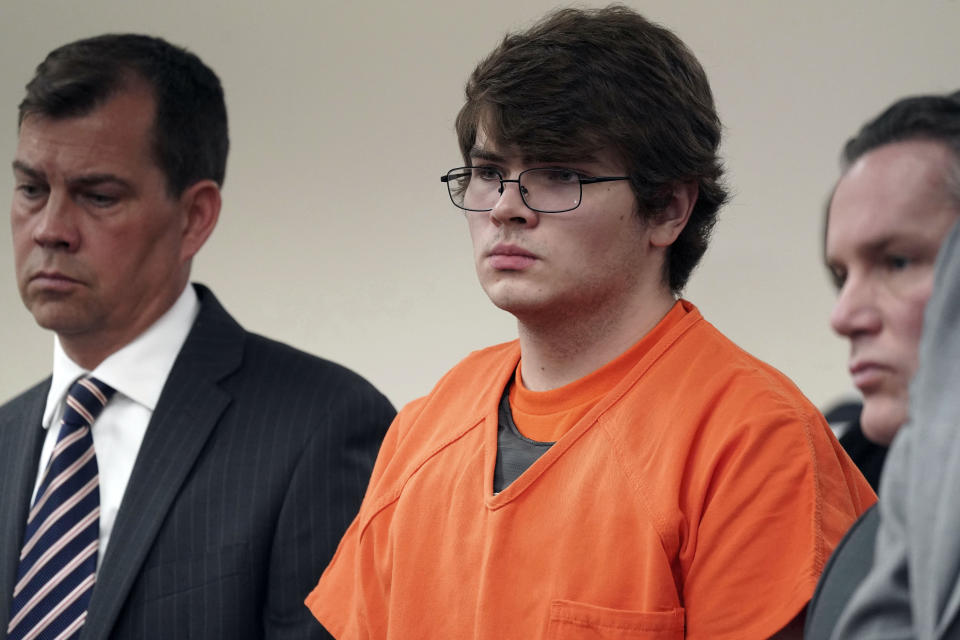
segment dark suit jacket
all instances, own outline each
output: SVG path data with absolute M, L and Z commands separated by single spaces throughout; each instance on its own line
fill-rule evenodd
M 82 639 L 164 639 L 329 638 L 302 603 L 336 550 L 339 539 L 359 508 L 381 439 L 395 412 L 389 402 L 365 380 L 347 369 L 243 330 L 207 289 L 197 286 L 202 308 L 166 382 L 137 457 L 98 576 Z M 41 419 L 50 382 L 49 378 L 0 408 L 0 640 L 4 640 L 25 522 L 43 438 Z

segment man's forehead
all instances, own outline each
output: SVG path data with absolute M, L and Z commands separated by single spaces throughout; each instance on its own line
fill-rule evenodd
M 573 145 L 565 148 L 526 148 L 517 144 L 506 142 L 499 142 L 488 137 L 482 127 L 477 132 L 474 143 L 468 154 L 471 159 L 495 162 L 514 161 L 526 164 L 533 164 L 555 162 L 570 162 L 596 164 L 616 164 L 616 154 L 611 150 L 599 149 L 579 148 Z
M 910 141 L 890 144 L 871 151 L 860 157 L 839 180 L 830 199 L 827 214 L 826 252 L 829 257 L 844 246 L 862 251 L 876 251 L 899 241 L 930 235 L 932 224 L 943 216 L 960 215 L 960 207 L 949 189 L 948 172 L 955 165 L 952 155 L 944 145 L 929 141 Z
M 927 139 L 911 139 L 882 145 L 864 154 L 853 163 L 838 182 L 838 190 L 845 185 L 857 180 L 881 179 L 888 176 L 904 178 L 909 176 L 918 187 L 933 188 L 941 187 L 949 174 L 950 168 L 956 164 L 956 158 L 948 147 L 939 141 Z
M 139 165 L 141 158 L 153 162 L 152 132 L 155 108 L 151 94 L 127 91 L 119 93 L 84 114 L 58 117 L 39 113 L 29 113 L 21 122 L 13 165 L 15 171 L 37 176 L 57 174 L 69 178 L 103 174 L 122 174 Z

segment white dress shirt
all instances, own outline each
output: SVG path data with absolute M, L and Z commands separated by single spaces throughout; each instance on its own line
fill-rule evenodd
M 77 378 L 88 373 L 114 388 L 116 392 L 92 426 L 92 431 L 99 473 L 100 502 L 101 506 L 98 567 L 104 555 L 118 510 L 147 427 L 170 371 L 199 311 L 199 302 L 194 288 L 188 284 L 172 307 L 146 330 L 131 342 L 105 359 L 90 373 L 72 361 L 63 350 L 59 340 L 55 337 L 52 381 L 43 417 L 43 427 L 47 430 L 34 489 L 34 500 L 60 431 L 59 427 L 67 392 Z

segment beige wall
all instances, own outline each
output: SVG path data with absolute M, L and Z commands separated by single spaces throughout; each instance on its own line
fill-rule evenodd
M 527 24 L 555 4 L 545 0 L 466 2 L 417 1 L 401 3 L 181 0 L 145 4 L 110 1 L 2 0 L 0 16 L 0 159 L 9 162 L 16 146 L 15 109 L 35 65 L 51 48 L 73 39 L 109 31 L 147 31 L 191 48 L 218 72 L 225 86 L 231 121 L 232 144 L 221 224 L 195 265 L 195 278 L 211 286 L 246 327 L 349 365 L 379 386 L 398 406 L 427 391 L 443 372 L 470 350 L 514 337 L 513 319 L 490 305 L 476 284 L 465 226 L 437 178 L 459 161 L 452 126 L 468 72 L 508 29 Z M 819 405 L 850 389 L 845 370 L 846 348 L 826 326 L 833 295 L 820 262 L 821 208 L 836 174 L 840 143 L 864 120 L 900 94 L 959 88 L 958 0 L 745 1 L 733 3 L 653 0 L 629 3 L 674 30 L 691 46 L 708 71 L 727 132 L 723 149 L 735 198 L 723 213 L 713 244 L 686 293 L 712 322 L 747 349 L 785 371 Z M 48 374 L 52 337 L 34 325 L 15 291 L 8 224 L 0 225 L 0 398 L 7 398 Z M 0 172 L 0 195 L 8 200 L 13 180 L 8 169 Z

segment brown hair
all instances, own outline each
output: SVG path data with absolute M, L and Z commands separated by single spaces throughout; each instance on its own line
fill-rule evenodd
M 153 136 L 153 147 L 157 164 L 165 174 L 169 193 L 175 196 L 199 180 L 210 179 L 222 185 L 229 145 L 225 101 L 219 78 L 196 55 L 159 38 L 136 34 L 109 34 L 71 42 L 53 50 L 37 68 L 34 76 L 26 87 L 26 95 L 19 107 L 19 123 L 33 114 L 56 119 L 85 116 L 134 82 L 144 82 L 152 90 L 156 108 Z
M 670 201 L 673 184 L 695 181 L 700 192 L 686 227 L 668 251 L 663 277 L 673 292 L 680 293 L 706 249 L 719 209 L 728 197 L 721 180 L 723 171 L 718 151 L 722 130 L 705 72 L 688 48 L 671 32 L 621 5 L 595 10 L 564 9 L 553 12 L 525 32 L 507 35 L 498 47 L 476 67 L 465 86 L 466 102 L 455 120 L 460 149 L 467 164 L 479 126 L 497 144 L 518 146 L 529 157 L 563 161 L 603 149 L 611 149 L 626 166 L 642 217 L 653 220 Z
M 845 171 L 862 156 L 878 147 L 898 142 L 922 140 L 940 143 L 949 149 L 953 156 L 953 168 L 948 177 L 948 184 L 955 198 L 960 202 L 960 91 L 945 95 L 920 95 L 907 97 L 897 100 L 880 114 L 865 124 L 858 133 L 847 141 L 842 152 L 841 161 Z

